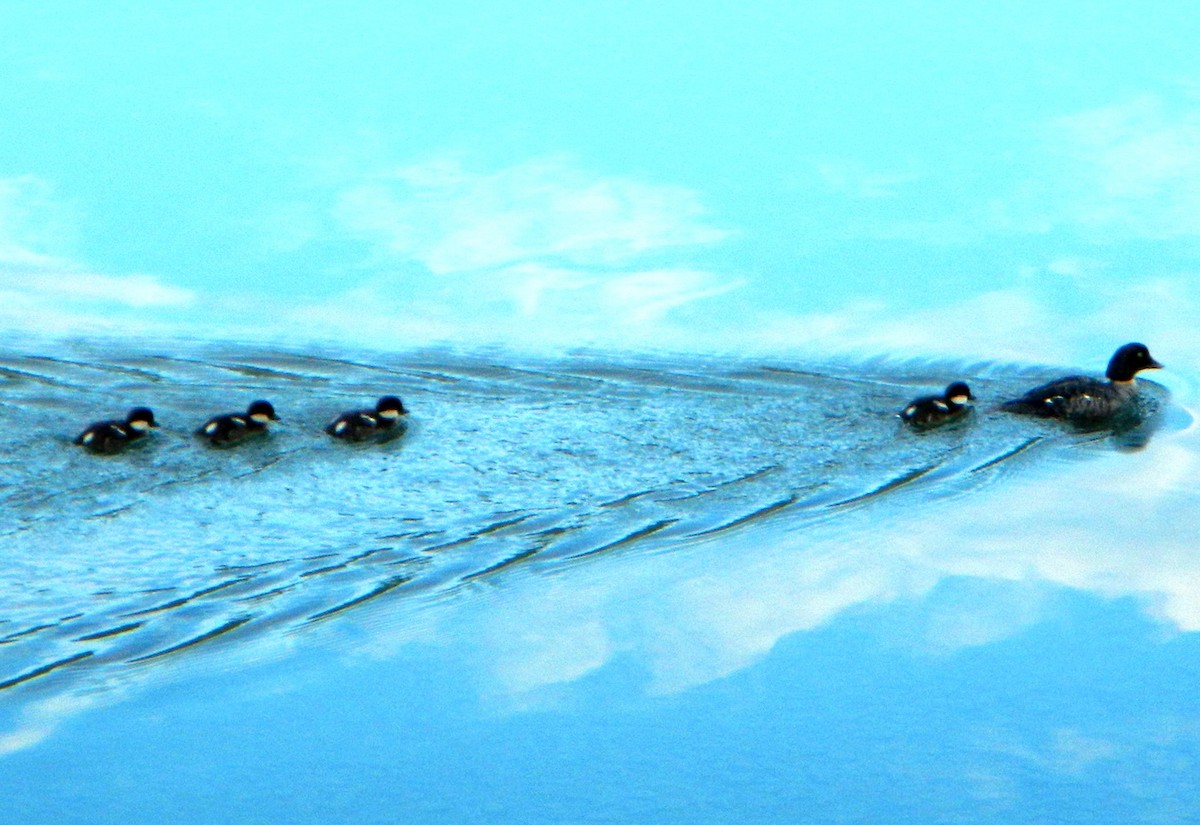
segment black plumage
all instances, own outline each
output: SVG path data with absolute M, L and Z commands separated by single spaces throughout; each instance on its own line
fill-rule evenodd
M 970 409 L 966 402 L 975 399 L 966 383 L 954 382 L 948 386 L 942 395 L 931 395 L 919 397 L 911 402 L 899 413 L 899 417 L 909 425 L 920 428 L 932 427 L 958 419 L 965 415 Z
M 93 423 L 74 440 L 75 444 L 82 446 L 93 452 L 111 454 L 119 451 L 129 444 L 145 436 L 149 429 L 159 427 L 152 411 L 144 406 L 131 409 L 124 420 L 110 420 Z
M 389 438 L 399 434 L 404 425 L 402 419 L 408 412 L 399 398 L 394 396 L 381 397 L 373 410 L 355 410 L 344 412 L 327 425 L 325 432 L 333 437 L 351 441 L 360 441 L 370 439 Z
M 196 435 L 206 438 L 213 445 L 226 445 L 235 443 L 250 435 L 265 433 L 269 422 L 279 420 L 271 403 L 264 400 L 257 400 L 250 405 L 246 413 L 230 413 L 215 416 L 209 419 L 196 431 Z
M 1138 394 L 1134 378 L 1140 370 L 1162 368 L 1142 343 L 1129 343 L 1118 349 L 1109 362 L 1104 379 L 1085 376 L 1067 376 L 1033 388 L 1020 397 L 1003 403 L 1000 409 L 1012 413 L 1064 419 L 1081 423 L 1101 422 L 1125 414 L 1131 410 Z

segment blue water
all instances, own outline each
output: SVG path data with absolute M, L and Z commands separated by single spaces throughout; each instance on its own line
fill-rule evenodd
M 1175 396 L 1146 381 L 1144 426 L 1126 433 L 1084 432 L 995 412 L 992 403 L 1059 371 L 1051 367 L 882 360 L 835 364 L 701 357 L 579 355 L 552 360 L 437 351 L 392 355 L 163 342 L 138 347 L 85 341 L 46 353 L 10 351 L 2 363 L 6 428 L 0 590 L 0 788 L 22 821 L 450 822 L 805 821 L 1185 821 L 1197 798 L 1200 710 L 1194 696 L 1200 604 L 1193 586 L 1197 450 L 1186 379 Z M 329 416 L 385 393 L 401 394 L 414 419 L 403 438 L 383 445 L 340 445 L 319 433 Z M 152 403 L 163 429 L 119 457 L 87 456 L 68 441 L 95 410 L 117 415 L 131 403 Z M 204 450 L 188 433 L 206 414 L 270 397 L 284 419 L 270 436 L 232 450 Z M 947 375 L 969 379 L 980 402 L 965 423 L 922 435 L 906 431 L 893 415 L 910 397 L 944 385 Z
M 310 4 L 0 3 L 0 822 L 878 822 L 1199 822 L 1195 637 L 1199 627 L 1197 377 L 1200 18 L 1192 4 L 906 2 Z M 1100 372 L 1115 346 L 1141 339 L 1167 367 L 1145 384 L 1145 426 L 1115 434 L 995 415 L 994 401 L 1065 372 Z M 414 412 L 405 437 L 386 444 L 336 445 L 320 432 L 333 414 L 399 393 Z M 98 459 L 68 443 L 84 423 L 151 404 L 165 426 L 127 455 Z M 284 416 L 269 437 L 222 452 L 202 449 L 189 430 L 264 395 Z M 894 411 L 961 376 L 981 398 L 963 425 L 918 436 L 901 428 Z

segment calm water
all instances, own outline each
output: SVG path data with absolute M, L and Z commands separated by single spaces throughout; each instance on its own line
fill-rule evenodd
M 1085 433 L 993 412 L 991 404 L 1060 371 L 998 364 L 868 362 L 838 365 L 738 360 L 579 356 L 553 361 L 443 352 L 328 354 L 172 343 L 140 348 L 84 343 L 45 354 L 11 352 L 0 362 L 7 432 L 46 434 L 4 442 L 0 594 L 0 787 L 24 821 L 450 821 L 584 822 L 675 821 L 1185 821 L 1199 801 L 1200 703 L 1194 700 L 1200 603 L 1195 472 L 1199 454 L 1186 372 L 1175 395 L 1146 384 L 1146 425 L 1130 433 Z M 319 429 L 335 412 L 399 393 L 414 419 L 404 437 L 383 445 L 333 444 Z M 68 442 L 89 417 L 120 414 L 131 403 L 151 403 L 163 427 L 149 442 L 118 457 L 88 457 Z M 204 450 L 187 433 L 209 413 L 242 407 L 258 396 L 272 399 L 284 419 L 269 437 L 229 450 Z M 919 435 L 903 430 L 892 414 L 914 395 L 940 388 L 950 377 L 968 379 L 980 400 L 965 424 Z

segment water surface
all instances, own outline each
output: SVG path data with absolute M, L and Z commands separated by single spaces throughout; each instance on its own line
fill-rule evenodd
M 431 351 L 400 356 L 320 354 L 174 343 L 139 352 L 86 343 L 52 357 L 12 353 L 2 362 L 9 433 L 44 432 L 43 438 L 9 438 L 5 468 L 0 680 L 14 778 L 54 759 L 59 749 L 106 741 L 110 759 L 36 783 L 28 814 L 74 816 L 66 787 L 86 775 L 94 821 L 186 808 L 229 819 L 229 801 L 207 789 L 227 747 L 244 754 L 233 781 L 275 818 L 376 820 L 352 789 L 361 770 L 389 777 L 386 797 L 441 822 L 495 814 L 514 821 L 625 821 L 649 816 L 687 821 L 776 820 L 795 810 L 829 810 L 828 821 L 991 810 L 1000 819 L 1068 774 L 1083 797 L 1109 792 L 1087 771 L 1129 766 L 1157 735 L 1176 765 L 1191 764 L 1199 715 L 1179 691 L 1190 674 L 1191 630 L 1199 619 L 1189 558 L 1196 453 L 1190 415 L 1158 386 L 1146 384 L 1146 427 L 1117 435 L 998 414 L 990 406 L 1055 371 L 1006 365 L 879 361 L 829 366 L 741 359 L 577 356 L 553 361 Z M 146 443 L 115 458 L 89 456 L 68 442 L 94 410 L 116 415 L 133 403 L 151 404 L 164 427 Z M 334 413 L 398 393 L 413 413 L 408 432 L 388 444 L 341 445 L 319 431 Z M 206 449 L 188 434 L 208 413 L 241 407 L 260 396 L 272 400 L 284 419 L 269 437 L 228 450 Z M 950 378 L 968 379 L 980 401 L 964 423 L 918 435 L 893 416 L 915 394 L 939 389 Z M 272 757 L 323 776 L 331 797 L 268 800 L 249 790 Z M 207 754 L 172 790 L 113 794 L 113 770 L 159 776 L 180 737 Z M 1128 719 L 1134 689 L 1150 690 L 1149 671 L 1164 667 L 1175 678 L 1152 686 L 1158 708 Z M 1111 656 L 1133 677 L 1125 688 L 1104 673 Z M 1130 790 L 1115 808 L 1149 819 Z M 465 777 L 478 759 L 500 780 Z M 909 784 L 928 796 L 894 809 Z

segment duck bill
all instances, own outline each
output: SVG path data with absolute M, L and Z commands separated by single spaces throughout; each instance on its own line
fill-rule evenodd
M 1159 362 L 1152 358 L 1151 358 L 1149 362 L 1145 368 L 1152 369 L 1160 369 L 1164 366 Z

